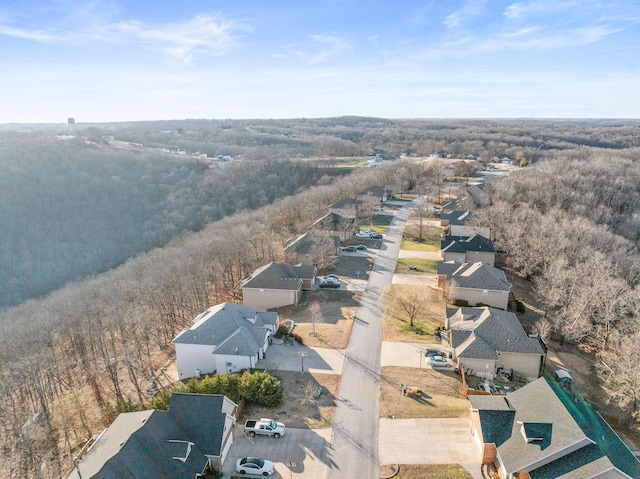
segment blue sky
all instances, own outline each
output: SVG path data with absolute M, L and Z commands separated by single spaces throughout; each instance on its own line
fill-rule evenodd
M 542 0 L 505 1 L 405 0 L 94 0 L 2 0 L 0 7 L 0 122 L 65 122 L 67 117 L 75 117 L 77 122 L 94 122 L 199 118 L 307 118 L 354 115 L 394 118 L 490 118 L 509 117 L 574 118 L 640 118 L 640 1 Z

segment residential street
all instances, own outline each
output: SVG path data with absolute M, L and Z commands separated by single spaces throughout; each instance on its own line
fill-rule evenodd
M 411 202 L 399 209 L 391 223 L 368 281 L 367 288 L 362 298 L 354 324 L 346 354 L 337 406 L 332 425 L 331 448 L 328 454 L 331 460 L 327 476 L 328 479 L 378 478 L 379 474 L 379 462 L 378 446 L 379 428 L 378 405 L 383 317 L 385 308 L 383 292 L 391 286 L 404 228 L 415 202 Z

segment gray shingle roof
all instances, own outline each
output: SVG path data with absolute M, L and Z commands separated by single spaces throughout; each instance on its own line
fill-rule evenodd
M 461 288 L 467 288 L 509 292 L 511 289 L 511 284 L 507 281 L 505 273 L 501 270 L 482 262 L 470 263 L 458 263 L 451 261 L 438 263 L 437 274 L 441 275 L 444 274 L 451 283 Z
M 443 219 L 448 220 L 450 225 L 464 225 L 472 216 L 472 212 L 468 210 L 455 210 L 450 212 L 441 214 L 440 219 L 443 220 Z
M 302 279 L 312 279 L 314 274 L 315 269 L 313 265 L 292 265 L 276 263 L 270 263 L 255 270 L 251 276 L 242 284 L 242 288 L 276 289 L 289 290 L 297 290 L 301 288 L 302 284 Z
M 184 330 L 173 339 L 172 343 L 206 345 L 217 346 L 236 332 L 237 328 L 258 328 L 257 334 L 266 334 L 265 327 L 270 326 L 276 329 L 278 324 L 278 314 L 274 312 L 268 312 L 263 309 L 226 302 L 212 307 L 195 318 L 194 323 L 189 329 Z
M 336 213 L 331 212 L 315 221 L 308 229 L 318 229 L 330 231 L 342 231 L 353 227 L 355 220 L 354 218 L 348 218 L 343 216 Z
M 488 307 L 463 307 L 448 318 L 448 325 L 452 334 L 451 338 L 452 346 L 456 351 L 457 356 L 464 358 L 485 359 L 498 360 L 497 352 L 511 352 L 527 354 L 545 354 L 537 339 L 528 337 L 515 314 L 510 312 Z
M 307 253 L 311 252 L 313 248 L 320 244 L 328 238 L 329 238 L 337 249 L 340 243 L 340 238 L 337 236 L 316 236 L 307 232 L 287 242 L 283 252 L 288 253 Z
M 120 414 L 107 430 L 103 433 L 77 465 L 84 479 L 94 478 L 107 479 L 121 478 L 140 479 L 152 477 L 157 478 L 194 479 L 195 475 L 202 472 L 207 463 L 206 455 L 220 456 L 226 415 L 222 411 L 223 395 L 173 394 L 170 401 L 169 411 L 152 410 Z M 80 477 L 75 469 L 68 479 Z M 187 458 L 183 460 L 173 459 L 176 457 Z
M 330 208 L 349 208 L 353 207 L 357 208 L 361 203 L 362 205 L 362 201 L 351 198 L 345 198 L 343 199 L 330 205 Z
M 515 414 L 512 424 L 506 421 L 501 424 L 502 430 L 498 427 L 490 433 L 497 437 L 509 436 L 509 438 L 496 447 L 508 474 L 524 470 L 533 470 L 553 461 L 556 455 L 564 455 L 563 451 L 570 452 L 571 448 L 584 447 L 592 443 L 578 425 L 544 378 L 540 378 L 526 386 L 515 391 L 507 396 L 497 396 L 485 397 L 480 405 L 475 396 L 469 396 L 473 408 L 486 410 L 505 411 L 505 402 Z M 551 436 L 546 447 L 542 448 L 539 442 L 527 442 L 521 433 L 522 423 L 551 423 Z M 483 433 L 486 425 L 482 424 Z M 490 406 L 492 402 L 496 407 Z

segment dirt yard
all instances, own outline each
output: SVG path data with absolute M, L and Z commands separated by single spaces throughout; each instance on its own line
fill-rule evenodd
M 461 391 L 461 377 L 453 371 L 442 369 L 421 368 L 383 367 L 381 371 L 380 403 L 379 412 L 380 417 L 409 418 L 450 418 L 467 417 L 469 413 L 469 403 Z M 402 395 L 401 384 L 418 388 L 421 392 L 412 397 Z
M 252 418 L 269 417 L 284 423 L 287 427 L 315 429 L 330 427 L 335 408 L 341 376 L 335 375 L 280 371 L 270 371 L 270 373 L 281 381 L 284 391 L 284 399 L 279 407 L 269 408 L 253 405 L 248 405 L 243 412 L 238 422 L 243 424 L 246 419 Z

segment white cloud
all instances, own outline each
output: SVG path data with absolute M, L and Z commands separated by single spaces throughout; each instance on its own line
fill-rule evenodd
M 450 14 L 445 18 L 444 23 L 446 27 L 451 28 L 457 27 L 469 19 L 474 19 L 480 15 L 485 11 L 485 0 L 481 1 L 472 1 L 463 6 L 462 8 Z
M 320 49 L 319 51 L 307 57 L 307 62 L 310 64 L 315 64 L 325 62 L 342 54 L 348 47 L 347 42 L 335 35 L 327 33 L 321 33 L 323 34 L 318 34 L 311 37 L 314 42 Z
M 94 17 L 94 22 L 88 22 L 78 29 L 37 29 L 19 28 L 0 23 L 0 36 L 5 36 L 49 44 L 81 44 L 91 41 L 118 44 L 132 44 L 139 43 L 150 49 L 163 51 L 170 56 L 188 62 L 198 55 L 220 56 L 228 52 L 235 46 L 240 33 L 250 31 L 250 26 L 217 16 L 202 14 L 185 21 L 152 25 L 133 20 L 108 23 L 102 23 Z

